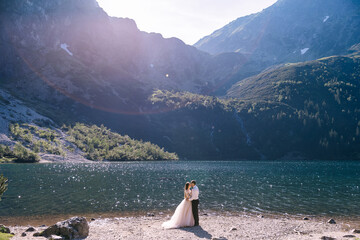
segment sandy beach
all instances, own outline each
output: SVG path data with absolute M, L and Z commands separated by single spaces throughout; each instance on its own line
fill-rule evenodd
M 150 240 L 169 239 L 214 239 L 228 240 L 239 239 L 274 239 L 283 240 L 297 239 L 301 240 L 318 239 L 360 239 L 360 233 L 353 233 L 353 229 L 359 229 L 360 225 L 359 222 L 336 219 L 336 224 L 329 224 L 325 218 L 320 218 L 305 220 L 301 217 L 269 216 L 251 216 L 247 215 L 235 216 L 203 216 L 200 217 L 200 227 L 192 227 L 179 229 L 165 230 L 160 225 L 170 217 L 168 216 L 140 217 L 108 218 L 100 218 L 93 220 L 88 219 L 90 228 L 90 233 L 86 240 L 106 240 L 121 239 L 136 240 L 145 239 Z M 44 237 L 32 237 L 34 232 L 26 232 L 27 236 L 23 237 L 20 235 L 30 226 L 15 226 L 10 228 L 16 235 L 11 239 L 45 239 Z M 36 231 L 41 231 L 46 228 L 35 226 Z M 324 236 L 330 238 L 323 238 Z

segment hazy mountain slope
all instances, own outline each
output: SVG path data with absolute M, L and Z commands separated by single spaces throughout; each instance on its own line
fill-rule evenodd
M 217 54 L 225 52 L 236 52 L 244 54 L 250 59 L 256 61 L 261 61 L 263 65 L 268 66 L 279 63 L 305 61 L 333 55 L 346 54 L 349 48 L 360 41 L 360 5 L 359 1 L 347 0 L 279 0 L 277 3 L 261 12 L 240 18 L 232 22 L 210 35 L 203 38 L 194 45 L 199 49 L 213 54 Z
M 105 125 L 123 135 L 127 134 L 135 138 L 160 143 L 164 136 L 159 132 L 153 130 L 153 125 L 147 114 L 156 114 L 163 110 L 153 110 L 148 98 L 154 89 L 159 88 L 163 89 L 186 90 L 196 92 L 210 92 L 238 70 L 238 65 L 244 63 L 244 58 L 239 54 L 232 53 L 215 56 L 202 52 L 191 46 L 186 45 L 178 39 L 165 39 L 159 34 L 150 34 L 139 31 L 133 20 L 109 17 L 97 4 L 95 0 L 34 0 L 26 1 L 18 0 L 10 1 L 0 0 L 0 51 L 2 55 L 0 59 L 0 89 L 4 89 L 14 97 L 22 100 L 25 105 L 54 120 L 57 124 L 83 122 L 90 124 Z
M 302 153 L 309 158 L 332 159 L 358 159 L 360 155 L 360 94 L 359 90 L 360 68 L 360 59 L 359 55 L 342 57 L 329 57 L 309 62 L 294 64 L 287 64 L 282 67 L 276 68 L 244 80 L 233 86 L 228 92 L 228 96 L 240 99 L 248 104 L 250 108 L 243 104 L 239 108 L 241 112 L 246 111 L 248 116 L 252 120 L 248 122 L 252 137 L 264 154 L 280 154 L 281 151 L 296 152 Z
M 139 31 L 134 20 L 109 17 L 98 5 L 95 0 L 86 1 L 82 0 L 26 1 L 19 0 L 9 1 L 1 0 L 0 5 L 0 51 L 2 55 L 0 62 L 0 71 L 1 85 L 19 97 L 50 102 L 59 102 L 69 104 L 68 98 L 89 106 L 100 109 L 118 112 L 140 111 L 139 107 L 154 88 L 184 90 L 196 92 L 207 92 L 220 82 L 230 77 L 244 60 L 240 54 L 228 54 L 230 61 L 204 53 L 191 46 L 186 45 L 179 39 L 165 39 L 159 34 L 150 34 Z

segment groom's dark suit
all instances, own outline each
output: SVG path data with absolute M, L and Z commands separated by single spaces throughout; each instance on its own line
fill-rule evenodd
M 198 208 L 199 202 L 198 195 L 199 197 L 199 190 L 197 186 L 195 185 L 192 190 L 192 197 L 190 199 L 192 203 L 192 211 L 194 218 L 195 222 L 195 226 L 198 226 L 199 224 Z

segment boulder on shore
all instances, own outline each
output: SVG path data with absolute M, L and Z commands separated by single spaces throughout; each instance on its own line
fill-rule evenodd
M 54 235 L 60 236 L 66 239 L 74 239 L 85 238 L 88 236 L 89 232 L 89 226 L 87 221 L 85 217 L 74 217 L 67 220 L 60 222 L 56 223 L 56 224 L 49 227 L 42 232 L 41 235 L 48 238 Z
M 34 232 L 37 230 L 33 227 L 29 227 L 25 232 Z
M 324 236 L 323 236 L 319 239 L 324 240 L 337 240 L 335 238 Z
M 330 224 L 336 224 L 336 221 L 333 219 L 329 219 L 328 222 Z

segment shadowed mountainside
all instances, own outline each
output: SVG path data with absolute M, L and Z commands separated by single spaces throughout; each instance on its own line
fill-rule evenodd
M 274 65 L 285 61 L 303 61 L 327 54 L 339 54 L 359 51 L 356 18 L 357 8 L 351 7 L 356 1 L 344 1 L 345 6 L 336 15 L 334 11 L 341 3 L 335 0 L 319 9 L 320 0 L 310 1 L 292 1 L 282 0 L 263 12 L 243 18 L 239 21 L 249 21 L 233 33 L 245 34 L 242 53 L 226 53 L 213 56 L 188 45 L 177 39 L 165 39 L 159 34 L 139 32 L 133 20 L 108 17 L 94 0 L 14 1 L 0 0 L 0 53 L 0 88 L 4 90 L 4 95 L 21 101 L 30 113 L 38 113 L 52 120 L 57 128 L 63 124 L 70 125 L 80 122 L 89 125 L 103 125 L 123 135 L 152 142 L 160 146 L 154 148 L 156 152 L 163 147 L 168 151 L 178 153 L 181 159 L 294 159 L 359 159 L 359 66 L 359 58 L 357 54 L 338 57 L 330 57 L 302 63 Z M 97 139 L 89 141 L 83 135 L 76 143 L 92 158 L 97 159 L 107 155 L 106 145 L 116 147 L 111 139 L 109 144 L 99 144 Z M 10 117 L 15 107 L 4 97 L 0 101 L 7 109 L 1 116 L 8 122 L 17 119 L 28 119 L 26 112 L 22 111 L 19 118 Z M 10 134 L 0 123 L 0 129 L 5 129 L 0 136 L 7 141 Z M 209 96 L 214 92 L 227 94 L 221 97 Z M 117 149 L 116 156 L 121 156 L 122 149 Z M 314 12 L 310 15 L 304 11 L 310 9 Z

